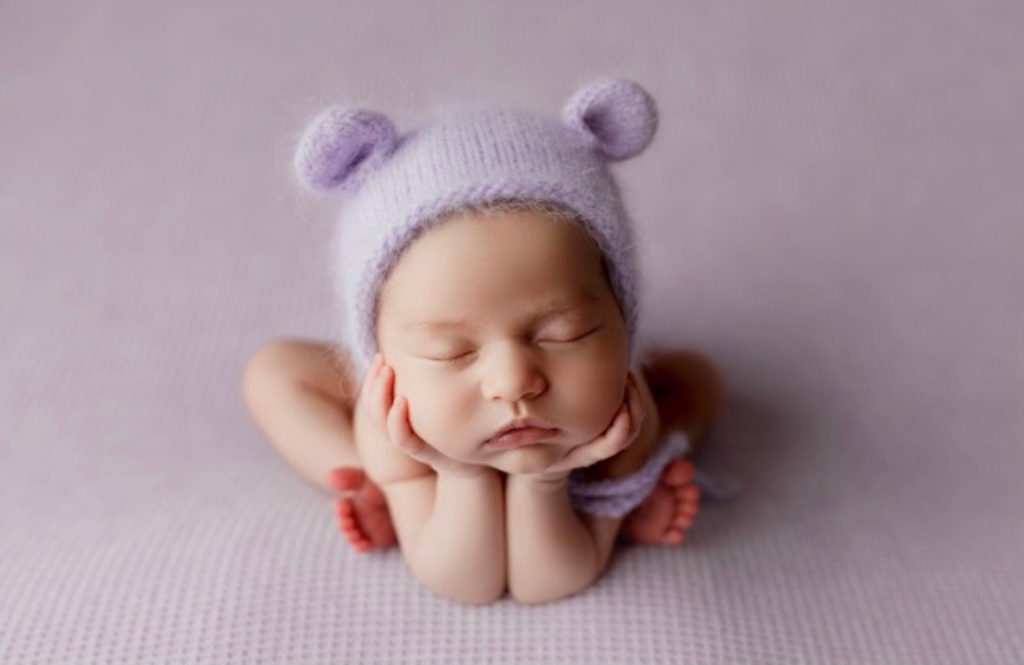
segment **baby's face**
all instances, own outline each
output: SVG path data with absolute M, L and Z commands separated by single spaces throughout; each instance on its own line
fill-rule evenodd
M 628 338 L 625 323 L 602 267 L 599 249 L 586 232 L 575 223 L 552 220 L 537 211 L 520 211 L 489 217 L 466 215 L 446 221 L 418 238 L 400 259 L 382 288 L 377 332 L 380 349 L 396 376 L 395 394 L 408 397 L 412 428 L 420 437 L 449 457 L 514 473 L 539 472 L 558 459 L 566 449 L 591 440 L 604 431 L 623 401 L 628 368 Z M 534 418 L 559 431 L 535 443 L 510 447 L 487 441 L 500 429 L 520 416 Z

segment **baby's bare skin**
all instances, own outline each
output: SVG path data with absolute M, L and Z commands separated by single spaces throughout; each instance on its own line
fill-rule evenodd
M 377 353 L 370 368 L 357 377 L 352 360 L 336 348 L 317 344 L 272 344 L 259 350 L 247 367 L 244 391 L 255 418 L 287 461 L 312 483 L 343 493 L 336 506 L 341 530 L 359 552 L 398 542 L 412 571 L 423 585 L 454 600 L 473 603 L 492 602 L 505 587 L 519 603 L 548 602 L 584 589 L 604 571 L 617 536 L 623 533 L 637 542 L 680 543 L 697 510 L 698 492 L 692 481 L 692 466 L 682 460 L 669 464 L 647 502 L 630 517 L 602 517 L 571 508 L 568 481 L 571 470 L 583 468 L 586 481 L 626 476 L 642 468 L 668 429 L 683 429 L 695 442 L 715 409 L 717 374 L 705 360 L 704 384 L 687 379 L 701 374 L 675 358 L 657 392 L 639 367 L 629 367 L 631 335 L 599 247 L 581 224 L 532 207 L 458 210 L 416 238 L 391 267 L 380 289 L 375 327 Z M 497 445 L 494 433 L 515 419 L 529 418 L 549 433 L 529 445 Z M 660 404 L 673 406 L 662 423 Z
M 342 496 L 334 502 L 339 528 L 356 552 L 391 546 L 397 542 L 382 491 L 364 475 L 354 437 L 353 414 L 359 387 L 346 354 L 335 345 L 301 340 L 279 340 L 264 345 L 249 359 L 242 388 L 253 417 L 286 462 L 310 483 Z M 721 389 L 717 374 L 707 358 L 693 352 L 679 351 L 652 355 L 637 374 L 647 413 L 643 429 L 632 446 L 588 471 L 586 480 L 622 477 L 642 467 L 655 446 L 672 430 L 686 431 L 692 443 L 691 457 L 717 407 Z M 693 465 L 680 458 L 666 466 L 654 491 L 624 520 L 621 535 L 630 542 L 669 545 L 681 544 L 698 510 L 699 490 L 692 481 Z

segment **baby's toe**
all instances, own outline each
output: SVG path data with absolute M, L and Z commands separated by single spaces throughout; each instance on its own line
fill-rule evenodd
M 342 492 L 355 490 L 362 486 L 366 479 L 365 472 L 359 468 L 351 467 L 338 467 L 333 469 L 328 473 L 327 484 L 333 491 Z
M 346 516 L 350 516 L 354 514 L 354 506 L 352 501 L 348 498 L 343 497 L 336 499 L 333 503 L 335 515 L 340 518 Z
M 700 497 L 694 498 L 691 492 L 682 492 L 683 488 L 676 488 L 675 498 L 676 502 L 676 511 L 693 516 L 700 510 Z
M 359 533 L 346 533 L 346 539 L 352 548 L 357 552 L 361 553 L 371 549 L 371 545 L 369 541 Z
M 694 467 L 692 463 L 684 459 L 675 459 L 665 469 L 662 474 L 660 479 L 661 483 L 674 487 L 684 485 L 688 483 L 694 474 Z
M 671 545 L 677 545 L 682 543 L 685 537 L 685 532 L 678 529 L 671 529 L 665 533 L 663 543 Z
M 340 525 L 342 534 L 351 547 L 357 551 L 364 551 L 370 548 L 371 544 L 354 520 L 349 520 L 346 524 Z
M 340 498 L 334 502 L 336 518 L 336 525 L 343 533 L 347 533 L 353 530 L 359 530 L 355 518 L 355 512 L 353 504 L 351 500 L 346 498 Z
M 672 526 L 681 529 L 689 529 L 693 524 L 694 520 L 692 515 L 681 513 L 675 516 L 672 521 Z

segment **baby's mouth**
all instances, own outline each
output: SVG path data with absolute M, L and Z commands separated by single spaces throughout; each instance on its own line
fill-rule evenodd
M 526 426 L 512 429 L 506 429 L 500 434 L 487 440 L 486 444 L 491 447 L 498 448 L 511 448 L 535 444 L 555 436 L 561 431 L 556 428 L 547 428 Z

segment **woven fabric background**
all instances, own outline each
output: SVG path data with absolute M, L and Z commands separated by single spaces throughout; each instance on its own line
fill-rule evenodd
M 0 10 L 0 656 L 7 663 L 573 662 L 600 663 L 1006 664 L 1024 662 L 1024 299 L 1024 189 L 1024 12 L 1018 2 L 881 1 L 497 3 L 138 3 L 104 0 L 89 3 L 5 2 Z M 722 417 L 702 467 L 739 476 L 746 490 L 733 501 L 706 505 L 683 548 L 622 548 L 605 578 L 578 596 L 547 606 L 458 607 L 416 586 L 397 553 L 351 554 L 334 528 L 328 496 L 304 484 L 271 449 L 247 414 L 240 393 L 241 368 L 260 343 L 278 336 L 327 339 L 336 328 L 325 261 L 332 205 L 297 194 L 287 168 L 304 122 L 327 104 L 350 100 L 388 112 L 400 124 L 423 108 L 465 102 L 521 105 L 556 112 L 581 81 L 598 74 L 630 76 L 649 89 L 661 108 L 661 127 L 648 153 L 615 167 L 639 229 L 646 273 L 644 326 L 654 343 L 702 348 L 720 363 L 730 384 Z

